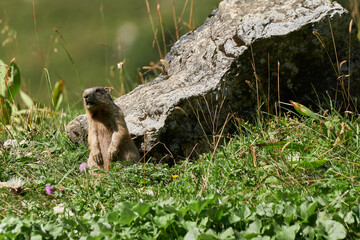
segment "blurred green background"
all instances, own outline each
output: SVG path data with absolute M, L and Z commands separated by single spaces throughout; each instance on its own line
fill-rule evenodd
M 48 68 L 53 87 L 56 81 L 64 80 L 64 102 L 72 106 L 81 104 L 81 95 L 84 88 L 95 86 L 111 86 L 115 87 L 114 97 L 125 92 L 121 88 L 121 78 L 117 67 L 117 63 L 126 59 L 125 70 L 128 77 L 134 83 L 133 87 L 142 82 L 138 70 L 142 73 L 145 81 L 150 81 L 161 71 L 149 71 L 141 67 L 158 63 L 161 57 L 154 41 L 154 35 L 145 0 L 64 0 L 60 1 L 34 0 L 36 14 L 37 30 L 44 60 L 43 64 L 34 24 L 33 0 L 0 0 L 0 59 L 7 63 L 14 57 L 20 69 L 22 78 L 21 89 L 30 95 L 34 100 L 47 105 L 49 101 L 46 83 L 43 74 L 43 65 Z M 220 0 L 174 0 L 175 9 L 180 36 L 189 31 L 190 25 L 197 27 L 202 24 L 211 11 L 217 7 Z M 172 0 L 158 0 L 168 51 L 176 39 Z M 149 0 L 151 13 L 163 56 L 164 52 L 160 24 L 156 0 Z M 70 54 L 77 68 L 83 87 L 78 79 L 76 71 L 66 51 Z

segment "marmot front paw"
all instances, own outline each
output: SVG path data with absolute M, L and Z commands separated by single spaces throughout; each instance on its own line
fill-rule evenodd
M 118 152 L 117 151 L 109 150 L 108 153 L 109 158 L 109 162 L 112 162 L 116 160 Z
M 96 154 L 94 154 L 92 158 L 97 165 L 102 166 L 103 166 L 104 163 L 103 158 L 100 152 Z

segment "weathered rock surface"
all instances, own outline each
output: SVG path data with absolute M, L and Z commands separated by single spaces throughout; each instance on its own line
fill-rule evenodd
M 330 19 L 340 60 L 347 60 L 350 16 L 338 3 L 322 0 L 224 0 L 203 25 L 194 31 L 183 36 L 172 48 L 165 59 L 169 64 L 166 76 L 160 76 L 150 83 L 139 86 L 131 92 L 117 99 L 116 103 L 121 107 L 125 115 L 129 130 L 135 136 L 135 141 L 143 151 L 151 151 L 152 155 L 167 153 L 170 151 L 174 154 L 186 157 L 192 150 L 201 151 L 201 146 L 196 144 L 207 136 L 219 133 L 228 113 L 236 113 L 240 118 L 256 112 L 257 100 L 257 90 L 250 85 L 256 86 L 254 71 L 258 76 L 260 97 L 264 100 L 267 93 L 269 78 L 271 93 L 270 106 L 276 101 L 277 92 L 278 62 L 280 62 L 281 99 L 285 101 L 291 99 L 305 103 L 309 98 L 315 99 L 314 89 L 320 94 L 336 85 L 337 78 L 326 53 L 319 40 L 312 33 L 317 30 L 335 61 L 329 21 Z M 73 120 L 66 129 L 68 137 L 75 142 L 81 142 L 86 134 L 86 120 L 84 115 Z M 356 59 L 352 59 L 352 67 L 357 65 Z

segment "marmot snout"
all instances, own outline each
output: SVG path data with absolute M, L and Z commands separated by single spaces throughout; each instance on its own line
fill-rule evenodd
M 111 88 L 93 87 L 95 88 L 90 88 L 85 90 L 83 94 L 84 104 L 85 108 L 90 110 L 94 110 L 94 108 L 103 106 L 113 101 L 110 95 Z

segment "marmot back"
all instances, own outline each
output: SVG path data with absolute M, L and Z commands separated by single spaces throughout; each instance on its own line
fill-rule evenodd
M 112 161 L 124 161 L 135 162 L 139 161 L 140 157 L 138 150 L 132 140 L 127 128 L 123 113 L 119 107 L 113 101 L 110 94 L 111 88 L 101 87 L 93 87 L 85 90 L 83 94 L 84 104 L 86 111 L 89 125 L 88 138 L 90 153 L 88 160 L 89 167 L 95 166 L 101 169 L 109 170 L 111 160 Z

